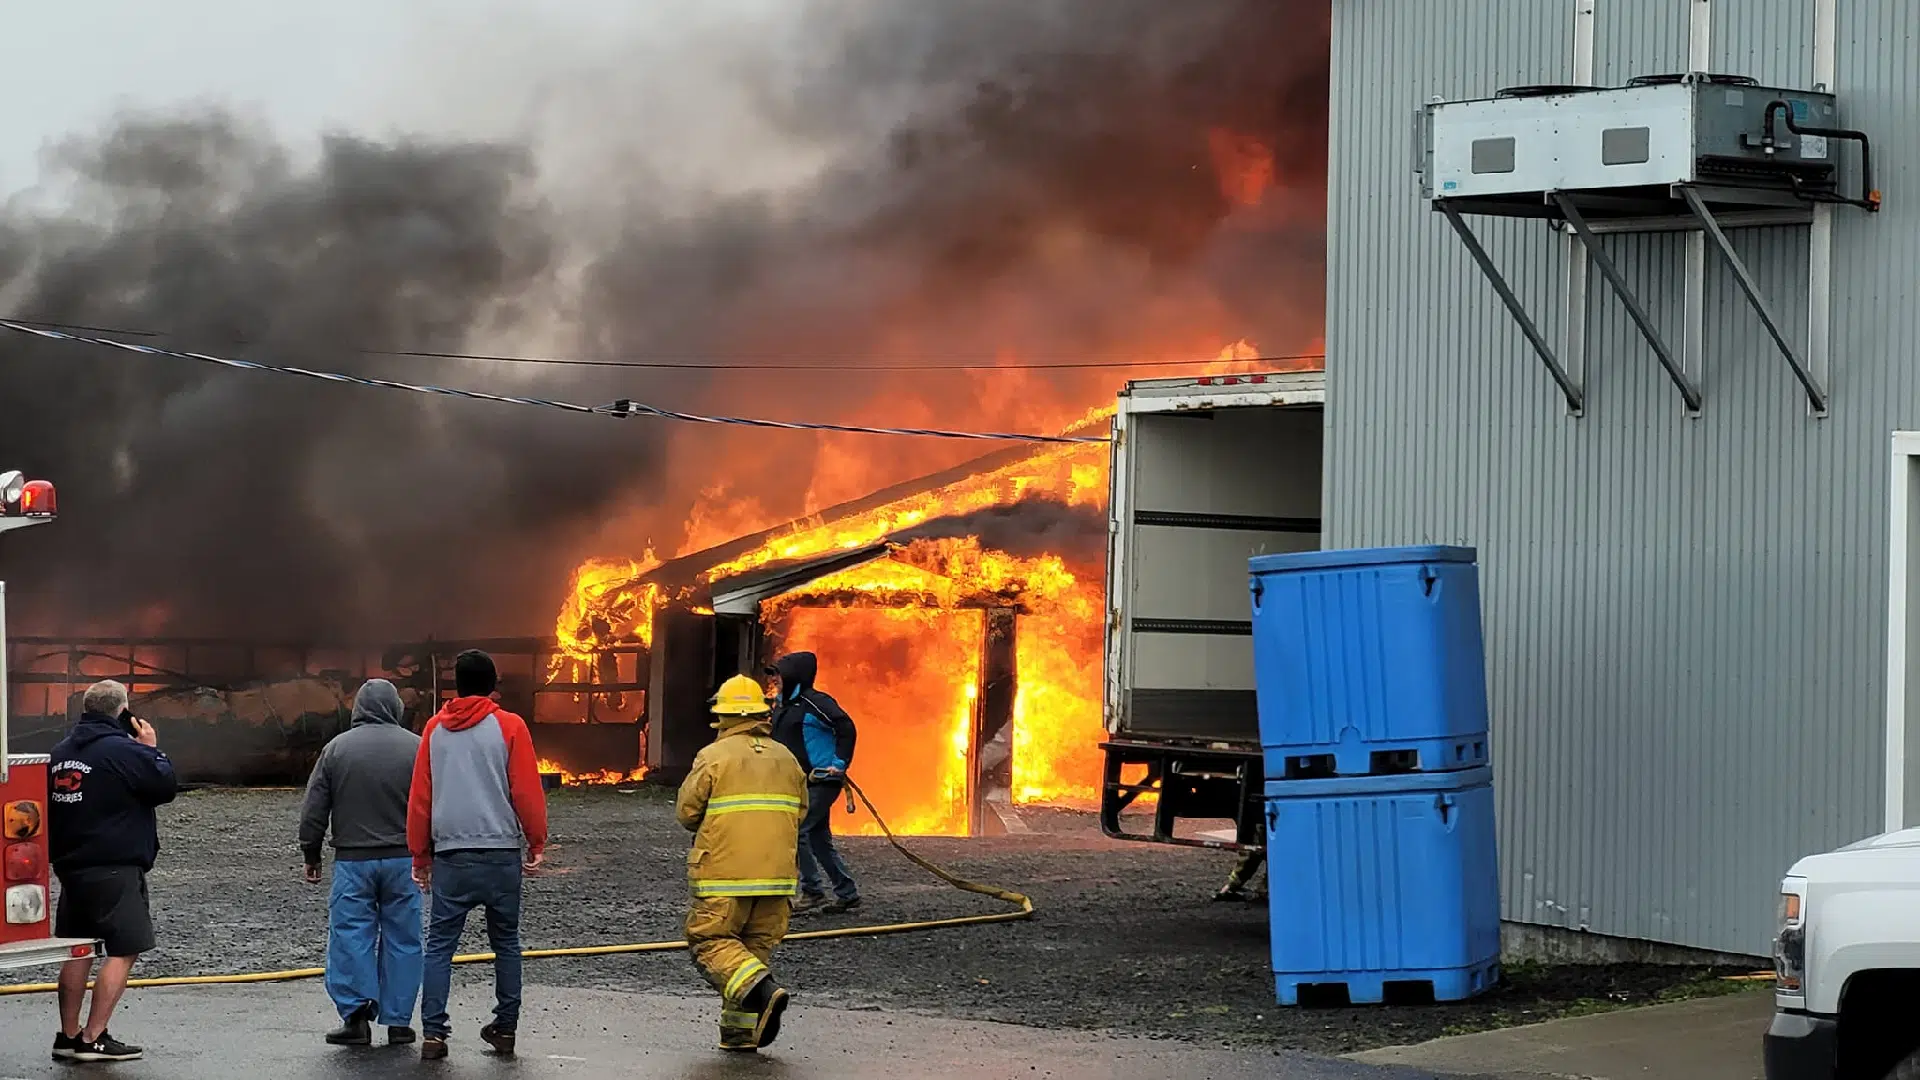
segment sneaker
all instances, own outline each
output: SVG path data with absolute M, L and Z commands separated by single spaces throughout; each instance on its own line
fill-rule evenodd
M 804 916 L 818 912 L 827 907 L 830 902 L 828 897 L 823 894 L 803 894 L 795 899 L 792 903 L 792 916 Z
M 480 1038 L 489 1045 L 494 1053 L 501 1056 L 511 1056 L 515 1054 L 516 1034 L 510 1031 L 503 1031 L 493 1024 L 488 1024 L 481 1029 Z
M 417 1037 L 414 1029 L 407 1026 L 388 1026 L 388 1046 L 394 1046 L 411 1044 L 415 1042 Z
M 820 914 L 838 914 L 853 910 L 861 906 L 862 900 L 858 895 L 848 899 L 835 899 L 824 904 L 820 909 Z
M 104 1030 L 98 1037 L 88 1042 L 83 1036 L 74 1039 L 72 1060 L 83 1062 L 116 1062 L 136 1060 L 143 1056 L 143 1048 L 122 1043 Z
M 52 1047 L 51 1056 L 54 1061 L 64 1061 L 73 1059 L 80 1040 L 78 1036 L 69 1036 L 64 1033 L 57 1033 Z
M 326 1034 L 325 1042 L 331 1045 L 354 1046 L 369 1046 L 372 1041 L 371 1018 L 371 1009 L 364 1005 L 344 1020 L 342 1026 Z
M 421 1041 L 420 1056 L 422 1060 L 438 1060 L 445 1059 L 448 1055 L 447 1039 L 442 1036 L 436 1036 L 428 1035 Z

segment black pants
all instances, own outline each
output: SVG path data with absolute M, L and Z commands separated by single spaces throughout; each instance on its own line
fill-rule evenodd
M 56 871 L 61 888 L 55 916 L 55 935 L 61 937 L 100 939 L 108 957 L 134 957 L 151 950 L 155 945 L 145 871 L 137 866 L 80 867 Z

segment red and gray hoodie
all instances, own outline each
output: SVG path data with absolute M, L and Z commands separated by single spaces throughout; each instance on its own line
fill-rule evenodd
M 518 850 L 524 845 L 529 855 L 542 852 L 548 839 L 545 798 L 531 736 L 523 719 L 481 695 L 451 700 L 426 726 L 415 761 L 408 810 L 408 843 L 416 867 L 427 867 L 436 853 L 466 850 Z

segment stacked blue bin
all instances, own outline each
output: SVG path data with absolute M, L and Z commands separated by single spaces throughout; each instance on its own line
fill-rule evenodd
M 1303 988 L 1342 988 L 1353 1003 L 1377 1003 L 1401 987 L 1443 1001 L 1463 1000 L 1490 988 L 1499 978 L 1499 893 L 1477 573 L 1472 549 L 1427 546 L 1260 556 L 1250 560 L 1256 688 L 1265 766 L 1273 966 L 1279 1003 L 1297 1005 Z

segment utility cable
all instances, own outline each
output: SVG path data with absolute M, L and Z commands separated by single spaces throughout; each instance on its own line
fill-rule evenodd
M 349 375 L 337 372 L 269 364 L 71 333 L 0 320 L 0 329 L 49 340 L 109 347 L 145 355 L 191 360 L 232 368 L 297 376 L 336 383 L 498 403 L 549 408 L 572 413 L 626 418 L 640 416 L 694 423 L 776 429 L 990 441 L 1057 444 L 1102 444 L 1110 441 L 1107 436 L 1059 435 L 856 425 L 697 414 L 663 408 L 624 398 L 605 405 L 588 405 L 557 399 L 496 394 L 480 391 Z
M 978 361 L 910 363 L 882 363 L 830 356 L 807 358 L 790 357 L 763 362 L 705 360 L 689 356 L 665 355 L 623 359 L 599 359 L 342 346 L 340 350 L 361 355 L 445 359 L 535 365 L 619 369 L 686 371 L 901 373 L 983 371 L 1106 370 L 1203 367 L 1223 363 L 1276 365 L 1325 360 L 1324 352 L 1235 358 L 1208 358 L 1168 360 L 1136 360 L 1013 361 L 1002 363 Z M 146 338 L 177 336 L 171 331 L 108 327 L 11 316 L 5 321 L 39 328 Z
M 891 846 L 909 861 L 950 886 L 1012 905 L 1017 910 L 928 920 L 796 932 L 787 934 L 782 941 L 815 940 L 874 936 L 1032 919 L 1035 909 L 1031 898 L 1023 893 L 962 878 L 910 850 L 892 832 L 867 795 L 849 776 L 845 781 L 874 818 Z M 301 980 L 325 976 L 325 968 L 313 967 L 274 971 L 219 975 L 161 977 L 129 979 L 129 988 L 242 984 Z M 597 956 L 680 951 L 688 946 L 684 940 L 523 950 L 523 959 Z M 0 984 L 0 997 L 56 991 L 57 983 Z M 455 955 L 454 964 L 467 964 L 493 961 L 493 952 Z

